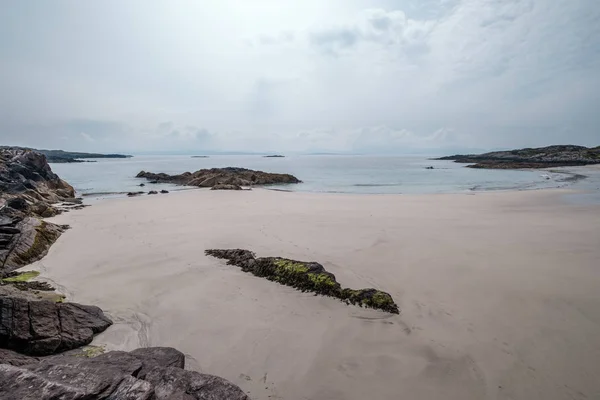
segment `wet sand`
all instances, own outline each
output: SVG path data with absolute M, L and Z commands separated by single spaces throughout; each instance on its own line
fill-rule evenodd
M 177 347 L 188 355 L 188 368 L 222 376 L 241 386 L 254 399 L 518 399 L 600 399 L 600 206 L 564 203 L 565 190 L 416 196 L 388 195 L 336 195 L 278 192 L 258 189 L 245 192 L 221 192 L 198 190 L 136 198 L 106 200 L 51 219 L 72 226 L 50 250 L 48 256 L 34 265 L 66 292 L 68 300 L 99 305 L 116 323 L 94 341 L 111 349 L 131 349 L 145 345 Z M 279 256 L 322 263 L 344 287 L 373 287 L 389 292 L 401 308 L 400 316 L 348 306 L 335 299 L 306 294 L 248 274 L 203 254 L 206 248 L 239 248 L 253 249 L 260 256 Z

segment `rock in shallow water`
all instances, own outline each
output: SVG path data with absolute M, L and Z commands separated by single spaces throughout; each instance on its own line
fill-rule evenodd
M 364 307 L 378 309 L 392 313 L 399 314 L 399 309 L 390 294 L 373 288 L 355 290 L 341 287 L 333 274 L 327 271 L 321 264 L 314 262 L 305 262 L 275 257 L 256 258 L 252 251 L 240 249 L 210 249 L 205 251 L 206 254 L 217 258 L 228 260 L 228 264 L 240 267 L 243 271 L 304 291 L 312 292 L 337 298 L 346 302 Z

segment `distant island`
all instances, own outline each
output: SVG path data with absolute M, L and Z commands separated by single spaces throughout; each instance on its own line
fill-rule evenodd
M 73 163 L 86 162 L 85 159 L 108 158 L 131 158 L 131 155 L 113 154 L 88 153 L 82 152 L 71 152 L 60 150 L 39 150 L 31 149 L 45 155 L 49 163 Z
M 5 146 L 0 146 L 0 150 L 4 149 L 9 150 L 20 150 L 27 151 L 25 150 L 34 151 L 43 154 L 46 158 L 48 163 L 72 163 L 91 162 L 84 159 L 107 158 L 131 158 L 131 155 L 115 154 L 86 153 L 84 152 L 71 152 L 60 150 L 41 150 L 23 147 Z
M 450 160 L 460 163 L 469 163 L 468 168 L 499 169 L 547 168 L 552 167 L 579 166 L 595 164 L 600 164 L 600 146 L 592 148 L 582 146 L 570 145 L 554 145 L 552 146 L 537 148 L 527 148 L 515 150 L 490 152 L 478 155 L 454 155 L 435 159 L 438 160 Z
M 191 156 L 191 158 L 209 158 L 209 156 L 203 155 L 195 155 Z
M 262 156 L 265 158 L 282 158 L 286 157 L 284 155 L 280 155 L 276 154 L 277 155 L 268 155 Z

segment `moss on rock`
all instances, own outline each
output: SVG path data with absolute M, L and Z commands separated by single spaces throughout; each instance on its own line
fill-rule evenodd
M 356 290 L 347 288 L 343 289 L 336 279 L 334 275 L 327 271 L 321 264 L 314 262 L 305 262 L 276 257 L 255 258 L 254 254 L 247 250 L 236 249 L 224 250 L 211 249 L 204 252 L 214 257 L 228 260 L 228 264 L 239 266 L 242 270 L 281 284 L 293 287 L 304 292 L 311 292 L 340 299 L 348 303 L 398 314 L 399 309 L 389 294 L 372 288 Z
M 26 271 L 24 272 L 18 273 L 15 275 L 10 276 L 1 280 L 4 282 L 26 282 L 36 277 L 41 273 L 37 271 Z

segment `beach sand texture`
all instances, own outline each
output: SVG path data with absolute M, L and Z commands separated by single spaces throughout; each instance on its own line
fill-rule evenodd
M 69 300 L 102 307 L 116 324 L 95 340 L 109 349 L 133 349 L 139 346 L 174 346 L 187 354 L 189 368 L 221 376 L 241 386 L 254 399 L 409 399 L 413 400 L 464 399 L 600 399 L 600 206 L 563 204 L 559 190 L 422 196 L 285 193 L 258 189 L 245 192 L 190 191 L 138 198 L 106 200 L 80 211 L 67 213 L 51 220 L 72 226 L 35 266 L 67 293 Z M 337 300 L 301 292 L 248 274 L 204 254 L 207 248 L 246 248 L 261 256 L 278 256 L 322 263 L 345 288 L 374 287 L 391 293 L 401 310 L 400 316 L 346 305 Z

